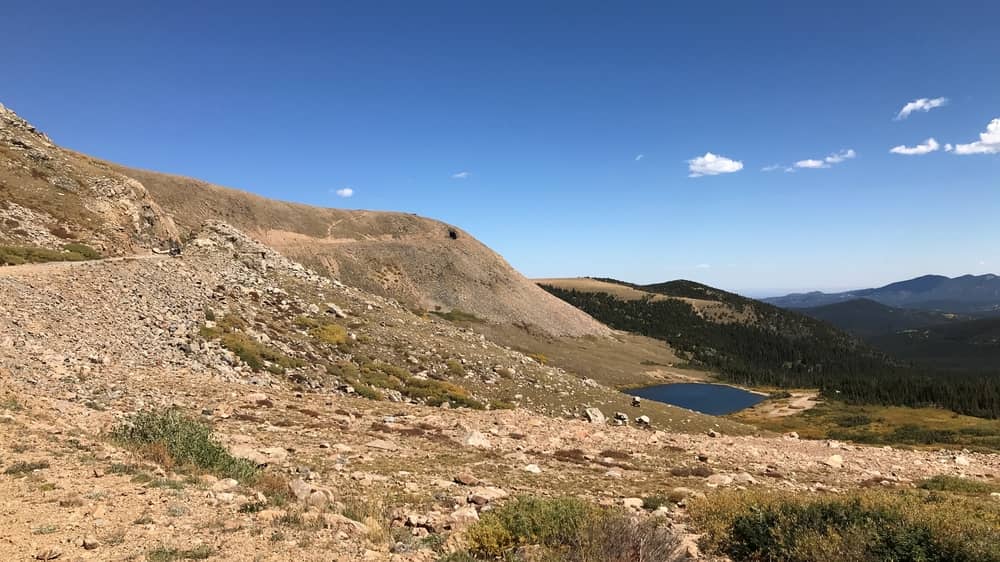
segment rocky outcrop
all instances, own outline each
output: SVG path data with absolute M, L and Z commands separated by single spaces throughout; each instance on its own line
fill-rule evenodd
M 105 164 L 57 146 L 48 137 L 12 111 L 0 105 L 0 243 L 36 246 L 57 249 L 70 242 L 86 243 L 106 255 L 126 255 L 179 240 L 179 233 L 173 221 L 153 199 L 143 185 L 135 179 L 115 171 Z

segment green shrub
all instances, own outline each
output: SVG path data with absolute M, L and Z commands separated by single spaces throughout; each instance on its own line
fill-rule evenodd
M 255 464 L 250 460 L 233 457 L 212 434 L 211 427 L 184 416 L 175 410 L 157 412 L 149 411 L 136 414 L 112 429 L 111 439 L 122 446 L 130 448 L 158 462 L 165 460 L 183 466 L 203 470 L 224 478 L 233 478 L 242 482 L 254 480 L 258 472 Z
M 671 503 L 667 497 L 656 495 L 643 497 L 643 509 L 650 511 L 654 511 L 665 505 Z
M 353 369 L 341 365 L 332 368 L 334 372 L 340 374 L 344 380 L 353 386 L 358 394 L 367 397 L 378 396 L 380 400 L 383 394 L 377 389 L 394 390 L 409 398 L 434 406 L 448 402 L 454 406 L 481 409 L 486 408 L 483 404 L 470 396 L 467 390 L 457 385 L 447 382 L 415 377 L 403 368 L 376 361 L 365 361 L 355 375 Z
M 937 475 L 929 479 L 926 479 L 918 483 L 919 488 L 927 490 L 953 492 L 967 494 L 989 494 L 993 492 L 1000 492 L 1000 485 L 973 479 L 942 475 Z
M 27 263 L 37 263 L 63 261 L 82 261 L 88 259 L 93 259 L 75 251 L 63 250 L 56 250 L 38 247 L 26 246 L 0 246 L 0 265 L 19 265 Z M 94 250 L 82 245 L 70 244 L 65 247 L 75 247 L 86 248 L 87 255 L 93 255 L 100 257 Z
M 443 319 L 454 322 L 482 323 L 483 320 L 471 313 L 466 312 L 456 309 L 447 312 L 431 311 L 431 313 Z
M 289 368 L 302 366 L 303 362 L 288 356 L 276 349 L 261 343 L 242 333 L 234 332 L 227 332 L 222 335 L 220 339 L 222 346 L 236 354 L 245 364 L 255 371 L 263 371 L 269 362 L 272 365 L 267 369 L 276 373 L 280 373 Z
M 63 246 L 63 250 L 70 253 L 76 254 L 87 260 L 101 259 L 102 255 L 91 247 L 81 243 L 70 243 Z
M 1000 562 L 1000 507 L 992 502 L 939 494 L 869 491 L 833 498 L 767 491 L 718 492 L 691 502 L 690 511 L 697 530 L 704 532 L 701 544 L 706 550 L 727 555 L 736 562 L 747 561 L 799 562 L 911 560 L 933 562 Z
M 206 545 L 202 545 L 191 549 L 178 549 L 173 547 L 159 546 L 145 553 L 147 562 L 172 562 L 184 560 L 200 560 L 209 558 L 215 553 L 212 547 Z
M 481 520 L 467 530 L 468 552 L 452 554 L 450 561 L 510 559 L 520 547 L 532 546 L 542 548 L 541 559 L 556 561 L 599 562 L 626 562 L 636 560 L 668 561 L 677 544 L 675 536 L 655 517 L 638 524 L 623 512 L 599 507 L 576 498 L 569 497 L 550 499 L 520 497 L 514 501 L 483 515 Z
M 471 545 L 470 550 L 475 556 L 492 557 L 501 557 L 525 545 L 540 545 L 552 548 L 578 546 L 580 542 L 580 531 L 594 514 L 595 507 L 582 500 L 572 498 L 544 499 L 524 496 L 499 508 L 486 513 L 479 522 L 468 530 L 467 537 Z
M 446 366 L 449 374 L 453 376 L 460 377 L 465 375 L 465 369 L 459 361 L 452 359 L 446 360 Z
M 30 462 L 20 461 L 13 464 L 4 470 L 4 474 L 14 476 L 21 476 L 32 472 L 36 470 L 40 470 L 49 468 L 50 464 L 46 461 Z
M 348 342 L 348 333 L 345 327 L 332 323 L 327 323 L 312 329 L 310 333 L 313 337 L 322 342 L 333 345 L 338 345 Z

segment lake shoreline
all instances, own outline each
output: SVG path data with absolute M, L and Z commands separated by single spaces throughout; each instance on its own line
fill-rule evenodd
M 627 390 L 625 393 L 637 397 L 687 409 L 704 414 L 716 416 L 724 416 L 756 406 L 769 398 L 768 394 L 762 392 L 749 390 L 732 385 L 698 381 L 700 382 L 679 382 L 662 384 Z

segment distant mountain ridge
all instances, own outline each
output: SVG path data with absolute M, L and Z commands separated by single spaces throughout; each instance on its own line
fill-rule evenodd
M 784 308 L 813 308 L 861 299 L 866 299 L 891 307 L 973 314 L 1000 313 L 1000 276 L 993 274 L 965 275 L 953 278 L 939 275 L 927 275 L 893 283 L 881 287 L 834 293 L 813 292 L 788 294 L 784 296 L 761 299 L 765 302 Z

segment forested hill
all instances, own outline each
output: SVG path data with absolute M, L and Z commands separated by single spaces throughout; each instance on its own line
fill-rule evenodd
M 936 405 L 973 415 L 1000 417 L 1000 377 L 968 373 L 939 376 L 933 372 L 914 369 L 871 347 L 860 340 L 824 322 L 784 309 L 690 281 L 676 281 L 651 285 L 636 285 L 609 279 L 593 279 L 583 283 L 579 280 L 546 280 L 540 284 L 546 290 L 612 327 L 664 340 L 693 364 L 711 369 L 725 380 L 745 385 L 819 388 L 823 393 L 851 402 L 918 406 Z M 626 298 L 616 287 L 628 287 L 631 291 Z
M 885 369 L 891 362 L 886 356 L 869 347 L 858 339 L 825 323 L 803 315 L 691 281 L 682 280 L 650 285 L 637 285 L 610 279 L 596 279 L 600 282 L 626 286 L 645 293 L 647 298 L 623 300 L 595 285 L 585 290 L 562 288 L 558 283 L 541 285 L 544 289 L 579 308 L 612 327 L 664 340 L 677 350 L 686 354 L 691 363 L 718 371 L 731 381 L 744 384 L 787 386 L 822 386 L 833 373 L 863 374 Z M 724 312 L 719 312 L 718 305 L 722 305 Z

